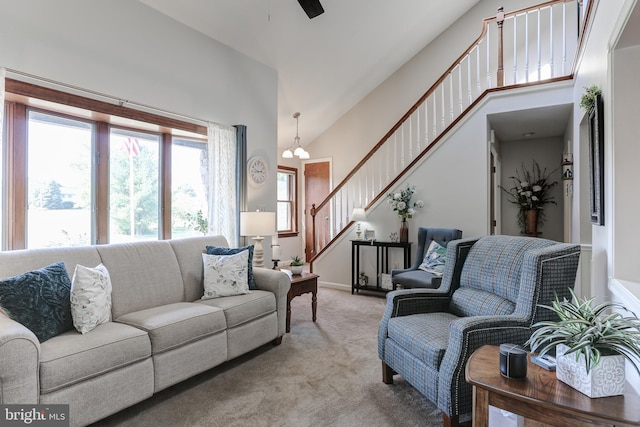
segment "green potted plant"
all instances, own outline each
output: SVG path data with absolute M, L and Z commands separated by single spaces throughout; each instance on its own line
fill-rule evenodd
M 593 108 L 597 96 L 603 94 L 601 89 L 598 85 L 594 84 L 585 88 L 584 87 L 585 91 L 581 98 L 580 103 L 580 107 L 584 110 L 588 112 Z
M 290 268 L 292 272 L 292 274 L 301 274 L 303 270 L 304 262 L 304 260 L 297 255 L 291 257 Z
M 594 305 L 595 297 L 579 299 L 571 289 L 572 300 L 556 298 L 551 306 L 539 306 L 552 311 L 559 317 L 559 321 L 544 321 L 536 323 L 533 327 L 538 328 L 531 336 L 526 344 L 531 346 L 532 351 L 544 355 L 556 347 L 556 372 L 557 378 L 590 397 L 602 397 L 623 394 L 625 385 L 625 358 L 630 361 L 634 368 L 640 373 L 640 319 L 620 303 L 610 302 Z

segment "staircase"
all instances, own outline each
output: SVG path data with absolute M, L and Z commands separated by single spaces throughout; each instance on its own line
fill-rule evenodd
M 582 43 L 584 29 L 588 23 L 593 0 L 553 0 L 528 8 L 506 13 L 500 8 L 495 16 L 484 19 L 481 34 L 329 194 L 322 202 L 312 205 L 312 253 L 307 258 L 313 269 L 313 261 L 330 247 L 353 223 L 351 216 L 354 208 L 363 207 L 367 210 L 383 197 L 435 147 L 487 94 L 496 91 L 572 79 L 575 59 Z

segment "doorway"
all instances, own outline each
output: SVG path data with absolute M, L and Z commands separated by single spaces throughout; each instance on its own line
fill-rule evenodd
M 304 188 L 304 220 L 303 222 L 305 231 L 304 235 L 305 245 L 305 259 L 309 260 L 315 256 L 315 251 L 313 247 L 313 226 L 310 212 L 313 204 L 317 205 L 322 202 L 329 193 L 331 188 L 330 171 L 330 161 L 326 160 L 305 162 L 303 166 Z M 316 218 L 316 228 L 323 230 L 325 240 L 329 238 L 329 232 L 328 227 L 319 227 L 318 221 L 324 221 L 324 218 Z

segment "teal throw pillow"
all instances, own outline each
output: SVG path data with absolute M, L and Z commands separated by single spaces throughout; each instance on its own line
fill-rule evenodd
M 422 263 L 418 268 L 438 276 L 442 276 L 443 275 L 446 257 L 446 247 L 441 245 L 434 240 L 429 246 Z
M 63 262 L 58 262 L 45 267 L 16 276 L 0 280 L 0 309 L 6 313 L 10 318 L 20 323 L 32 331 L 41 343 L 63 332 L 73 328 L 70 304 L 70 296 L 71 282 Z
M 256 289 L 253 273 L 252 265 L 253 259 L 254 245 L 249 245 L 237 248 L 233 248 L 214 246 L 206 246 L 206 250 L 208 255 L 234 255 L 246 250 L 249 252 L 248 257 L 248 279 L 249 289 L 252 290 Z

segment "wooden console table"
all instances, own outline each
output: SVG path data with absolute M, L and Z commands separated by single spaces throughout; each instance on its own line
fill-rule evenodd
M 389 248 L 400 248 L 403 252 L 403 268 L 409 268 L 411 264 L 411 248 L 412 242 L 395 242 L 356 240 L 351 240 L 352 244 L 352 278 L 352 294 L 360 290 L 364 290 L 380 292 L 388 292 L 392 289 L 385 289 L 381 287 L 381 273 L 387 273 L 389 270 L 388 262 L 389 258 Z M 360 247 L 376 247 L 376 285 L 359 285 L 360 260 Z
M 529 361 L 527 377 L 523 379 L 510 379 L 501 375 L 499 364 L 499 346 L 483 346 L 473 353 L 466 365 L 466 381 L 473 385 L 473 427 L 488 427 L 489 405 L 521 415 L 528 420 L 533 420 L 552 426 L 571 426 L 582 427 L 586 425 L 623 426 L 640 426 L 640 397 L 627 386 L 628 390 L 624 395 L 602 398 L 590 398 L 556 379 L 555 372 L 545 370 Z

